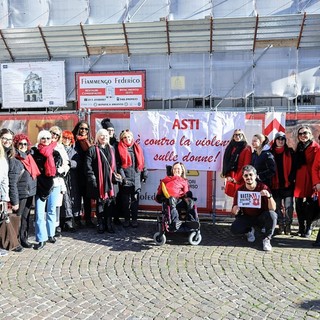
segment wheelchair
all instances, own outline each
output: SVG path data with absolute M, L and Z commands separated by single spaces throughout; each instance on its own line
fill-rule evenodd
M 193 205 L 192 209 L 188 211 L 184 208 L 178 211 L 179 217 L 181 224 L 178 229 L 174 230 L 171 229 L 171 209 L 170 205 L 166 202 L 162 202 L 162 208 L 161 212 L 157 216 L 157 227 L 158 231 L 154 234 L 153 238 L 156 244 L 160 246 L 165 244 L 167 239 L 166 234 L 169 233 L 175 233 L 180 232 L 188 234 L 188 240 L 189 244 L 193 245 L 197 245 L 202 241 L 202 236 L 200 230 L 200 224 L 196 204 Z M 196 202 L 196 197 L 192 199 Z

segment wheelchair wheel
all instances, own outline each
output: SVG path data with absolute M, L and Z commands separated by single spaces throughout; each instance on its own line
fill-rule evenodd
M 202 238 L 201 233 L 198 231 L 193 231 L 195 232 L 191 232 L 189 236 L 188 240 L 191 245 L 197 245 L 201 242 Z
M 156 232 L 153 237 L 154 240 L 156 244 L 160 246 L 161 245 L 165 244 L 166 242 L 166 238 L 165 234 L 158 232 Z

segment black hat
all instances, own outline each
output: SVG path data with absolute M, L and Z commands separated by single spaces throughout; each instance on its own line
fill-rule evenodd
M 277 132 L 275 135 L 275 140 L 278 138 L 282 137 L 282 138 L 286 139 L 285 133 L 281 132 Z
M 108 118 L 106 118 L 101 121 L 101 125 L 103 129 L 113 128 L 114 130 L 114 125 L 112 124 L 110 119 Z

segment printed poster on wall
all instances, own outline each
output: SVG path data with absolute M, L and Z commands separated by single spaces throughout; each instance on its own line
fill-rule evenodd
M 37 108 L 41 108 L 66 107 L 65 65 L 64 61 L 53 61 L 51 62 L 36 62 L 14 63 L 5 63 L 1 64 L 2 90 L 2 103 L 4 109 Z
M 124 72 L 117 72 L 82 73 L 76 73 L 78 109 L 84 108 L 97 109 L 125 109 L 144 110 L 145 92 L 145 71 L 130 71 Z

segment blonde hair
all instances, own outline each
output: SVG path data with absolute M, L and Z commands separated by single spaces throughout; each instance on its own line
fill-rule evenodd
M 128 129 L 121 131 L 120 136 L 120 140 L 122 140 L 125 135 L 128 134 L 132 136 L 133 139 L 133 133 Z
M 59 139 L 56 141 L 59 143 L 61 143 L 62 139 L 62 129 L 58 126 L 52 126 L 49 130 L 51 135 L 51 132 L 59 134 Z
M 246 138 L 245 134 L 242 129 L 235 129 L 233 133 L 232 138 L 233 139 L 235 133 L 238 132 L 242 134 L 241 142 L 242 141 L 243 141 L 247 142 L 247 138 Z

